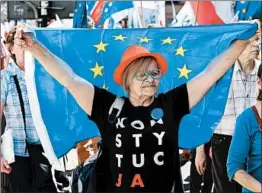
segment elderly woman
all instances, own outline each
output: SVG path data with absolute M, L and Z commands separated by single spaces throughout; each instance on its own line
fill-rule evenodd
M 231 67 L 242 52 L 251 41 L 245 40 L 239 40 L 235 42 L 223 53 L 215 58 L 201 74 L 189 82 L 171 90 L 169 92 L 160 94 L 156 97 L 160 80 L 167 70 L 167 63 L 164 57 L 156 53 L 152 53 L 143 47 L 134 45 L 129 47 L 123 54 L 119 65 L 114 72 L 114 78 L 115 82 L 122 86 L 128 94 L 128 98 L 122 97 L 124 101 L 121 113 L 115 120 L 109 117 L 110 108 L 116 99 L 115 95 L 103 89 L 96 87 L 73 72 L 69 65 L 52 53 L 40 43 L 27 34 L 23 33 L 23 28 L 17 31 L 15 43 L 31 53 L 55 79 L 68 89 L 77 102 L 88 115 L 90 119 L 97 124 L 103 140 L 103 152 L 107 153 L 107 158 L 110 170 L 110 177 L 107 189 L 107 192 L 170 192 L 175 182 L 176 191 L 184 191 L 182 190 L 177 190 L 179 178 L 178 146 L 178 130 L 180 122 L 183 116 L 189 113 L 192 108 L 199 102 L 208 91 L 226 72 Z M 116 107 L 111 111 L 117 115 Z M 259 36 L 254 36 L 251 40 L 255 39 Z
M 262 65 L 259 66 L 257 82 L 259 89 L 259 96 L 258 94 L 256 105 L 252 107 L 245 110 L 238 118 L 236 123 L 236 127 L 232 142 L 230 148 L 228 156 L 227 166 L 228 174 L 229 179 L 233 179 L 243 186 L 243 192 L 262 192 L 262 147 L 261 149 L 262 141 L 262 128 L 261 113 L 262 105 L 261 107 L 262 95 L 261 85 L 262 79 Z

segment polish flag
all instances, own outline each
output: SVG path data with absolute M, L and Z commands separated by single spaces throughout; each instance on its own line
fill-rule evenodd
M 199 25 L 206 25 L 219 24 L 230 23 L 234 17 L 234 5 L 232 1 L 187 1 L 182 8 L 178 14 L 176 18 L 176 22 L 174 26 L 178 26 Z
M 98 24 L 100 20 L 103 13 L 104 7 L 107 2 L 107 1 L 100 0 L 96 2 L 91 11 L 91 17 L 94 21 L 95 24 Z

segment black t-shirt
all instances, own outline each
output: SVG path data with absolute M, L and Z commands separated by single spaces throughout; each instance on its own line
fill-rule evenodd
M 189 113 L 188 93 L 186 83 L 164 94 L 159 94 L 158 96 L 150 106 L 146 107 L 141 106 L 135 107 L 131 104 L 128 98 L 124 98 L 125 102 L 121 112 L 115 123 L 111 124 L 108 120 L 109 110 L 114 101 L 116 96 L 103 89 L 95 87 L 95 92 L 93 104 L 92 113 L 89 118 L 96 123 L 100 131 L 104 143 L 104 147 L 107 152 L 111 176 L 110 191 L 115 192 L 170 192 L 173 186 L 175 180 L 179 174 L 176 169 L 178 164 L 175 158 L 179 156 L 178 147 L 178 130 L 181 119 L 184 115 Z

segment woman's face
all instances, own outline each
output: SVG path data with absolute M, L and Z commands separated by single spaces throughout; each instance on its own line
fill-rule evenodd
M 11 48 L 11 53 L 15 55 L 17 61 L 24 61 L 24 50 L 19 47 L 18 45 L 14 44 Z
M 250 61 L 248 60 L 254 61 L 252 60 L 258 59 L 259 54 L 260 50 L 258 41 L 254 40 L 256 41 L 251 42 L 242 53 L 240 57 L 244 59 L 246 61 Z
M 161 70 L 159 69 L 155 60 L 153 60 L 149 65 L 147 70 L 146 73 L 138 72 L 135 73 L 131 81 L 130 87 L 130 91 L 133 95 L 134 94 L 139 97 L 152 97 L 156 95 L 158 90 L 159 82 L 159 81 L 161 77 Z

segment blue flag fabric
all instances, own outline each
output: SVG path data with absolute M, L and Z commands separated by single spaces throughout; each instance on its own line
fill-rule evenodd
M 76 1 L 74 10 L 73 21 L 73 28 L 86 28 L 88 27 L 87 22 L 86 4 L 86 1 Z
M 238 19 L 241 20 L 247 20 L 260 19 L 261 22 L 262 20 L 262 2 L 260 1 L 236 1 L 235 9 L 235 13 L 239 12 Z
M 160 92 L 165 92 L 188 81 L 200 73 L 215 56 L 227 49 L 234 40 L 239 39 L 247 39 L 254 35 L 257 28 L 255 24 L 242 23 L 238 24 L 207 26 L 183 27 L 185 28 L 115 29 L 102 30 L 72 29 L 66 30 L 42 29 L 36 30 L 36 38 L 40 41 L 52 52 L 65 61 L 71 66 L 75 73 L 94 84 L 120 96 L 124 95 L 123 89 L 113 81 L 113 73 L 120 60 L 122 54 L 127 47 L 134 44 L 141 45 L 153 52 L 157 52 L 163 55 L 168 61 L 168 73 L 160 80 Z M 29 90 L 29 98 L 33 116 L 42 143 L 47 153 L 52 149 L 55 156 L 60 157 L 69 151 L 79 141 L 99 135 L 99 131 L 94 123 L 88 120 L 87 116 L 84 111 L 80 108 L 69 92 L 47 73 L 37 60 L 32 59 L 31 66 L 29 61 L 26 62 L 27 68 L 32 71 L 27 73 L 27 82 Z M 200 103 L 193 109 L 189 115 L 185 116 L 182 120 L 179 131 L 179 147 L 184 148 L 191 149 L 210 140 L 213 132 L 222 116 L 225 107 L 232 74 L 231 68 L 210 90 Z
M 132 1 L 125 1 L 121 2 L 113 1 L 108 2 L 104 1 L 77 1 L 75 4 L 75 10 L 73 20 L 73 27 L 76 28 L 86 28 L 87 26 L 87 16 L 91 16 L 92 12 L 92 10 L 96 10 L 101 9 L 101 13 L 100 11 L 98 12 L 102 14 L 100 16 L 95 17 L 98 18 L 98 22 L 96 23 L 96 27 L 99 27 L 104 24 L 104 23 L 111 15 L 115 13 L 126 9 L 133 8 L 134 6 Z

